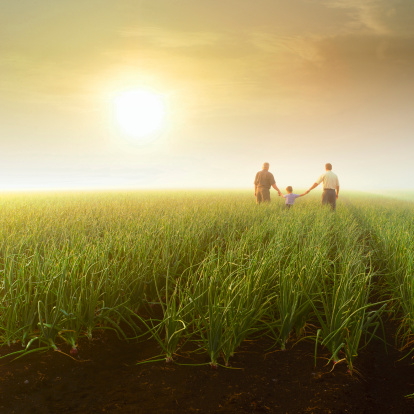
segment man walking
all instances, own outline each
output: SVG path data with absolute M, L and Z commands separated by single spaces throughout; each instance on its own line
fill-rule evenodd
M 269 163 L 265 162 L 263 165 L 262 170 L 257 173 L 255 177 L 254 183 L 255 189 L 256 203 L 259 204 L 262 202 L 270 202 L 270 187 L 273 187 L 278 193 L 280 197 L 282 195 L 276 184 L 273 174 L 269 172 Z
M 326 172 L 319 177 L 318 179 L 306 193 L 307 194 L 313 189 L 317 187 L 322 181 L 323 183 L 322 204 L 324 205 L 329 204 L 334 211 L 336 208 L 336 200 L 339 195 L 339 191 L 340 187 L 338 178 L 336 174 L 332 172 L 332 166 L 329 162 L 325 166 Z

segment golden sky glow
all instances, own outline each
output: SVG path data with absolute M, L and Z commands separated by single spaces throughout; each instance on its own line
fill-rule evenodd
M 365 190 L 413 188 L 414 118 L 412 114 L 414 90 L 414 2 L 410 0 L 221 0 L 118 0 L 59 1 L 43 0 L 4 0 L 0 23 L 0 189 L 63 188 L 99 188 L 251 187 L 254 176 L 264 161 L 268 161 L 280 187 L 308 188 L 322 171 L 325 162 L 331 162 L 344 188 Z M 150 110 L 152 99 L 131 105 L 122 103 L 122 94 L 133 96 L 136 91 L 152 91 L 154 99 L 160 96 L 159 108 Z M 140 105 L 146 108 L 133 113 Z

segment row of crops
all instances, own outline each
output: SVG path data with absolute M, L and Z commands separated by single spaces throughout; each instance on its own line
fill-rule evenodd
M 345 360 L 351 370 L 359 351 L 370 339 L 383 337 L 383 323 L 390 318 L 398 320 L 399 328 L 395 343 L 409 350 L 414 331 L 414 237 L 414 203 L 393 201 L 382 197 L 349 195 L 341 198 L 336 213 L 321 207 L 319 198 L 313 195 L 303 198 L 291 210 L 284 210 L 282 202 L 275 198 L 270 205 L 255 205 L 249 192 L 188 192 L 113 192 L 104 194 L 96 193 L 17 195 L 4 195 L 1 200 L 0 273 L 0 342 L 4 347 L 19 343 L 23 346 L 15 355 L 68 345 L 75 354 L 80 337 L 93 338 L 97 330 L 113 329 L 125 340 L 143 341 L 151 338 L 157 340 L 163 359 L 172 360 L 186 344 L 207 355 L 212 366 L 231 363 L 231 357 L 245 339 L 267 336 L 273 339 L 274 349 L 285 349 L 288 344 L 302 338 L 315 340 L 315 350 L 322 348 L 329 350 L 333 364 Z

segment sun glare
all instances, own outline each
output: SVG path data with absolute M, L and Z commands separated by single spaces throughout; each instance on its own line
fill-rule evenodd
M 163 96 L 154 92 L 140 89 L 136 89 L 123 92 L 117 95 L 114 100 L 115 112 L 116 119 L 122 131 L 129 137 L 140 143 L 146 143 L 151 142 L 157 138 L 164 125 L 165 119 L 165 104 Z

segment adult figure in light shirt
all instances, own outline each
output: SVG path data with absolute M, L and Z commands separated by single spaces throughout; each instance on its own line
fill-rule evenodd
M 336 201 L 339 196 L 339 191 L 340 187 L 338 178 L 336 174 L 332 170 L 332 165 L 328 162 L 325 166 L 325 171 L 309 189 L 306 194 L 315 188 L 321 183 L 323 183 L 322 205 L 330 205 L 333 211 L 336 209 Z

